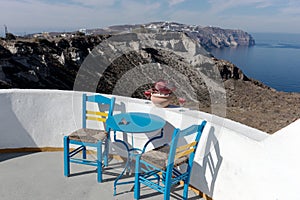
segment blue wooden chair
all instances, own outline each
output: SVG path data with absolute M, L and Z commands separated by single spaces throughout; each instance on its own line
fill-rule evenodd
M 102 182 L 102 154 L 104 154 L 103 158 L 104 166 L 108 166 L 109 140 L 109 129 L 105 125 L 106 119 L 112 115 L 114 107 L 115 101 L 115 97 L 109 98 L 105 97 L 101 95 L 94 95 L 88 96 L 85 94 L 83 94 L 82 99 L 82 128 L 77 130 L 73 132 L 69 135 L 64 137 L 64 176 L 70 176 L 70 163 L 74 163 L 95 166 L 97 167 L 97 178 L 98 182 Z M 96 148 L 97 152 L 97 160 L 88 160 L 86 156 L 86 147 L 91 147 Z M 104 123 L 105 130 L 99 130 L 95 129 L 87 128 L 87 121 L 89 120 L 96 121 L 96 123 Z M 89 105 L 96 110 L 87 110 L 87 104 L 95 104 L 93 105 Z M 74 156 L 82 151 L 82 158 L 74 157 Z M 70 144 L 75 145 L 76 148 L 70 152 Z M 105 110 L 107 110 L 106 112 L 102 111 L 102 106 L 106 106 Z M 104 151 L 102 151 L 102 145 L 105 144 Z
M 140 198 L 140 184 L 145 185 L 155 190 L 164 194 L 164 200 L 169 200 L 170 198 L 171 187 L 183 180 L 184 184 L 183 199 L 187 199 L 188 195 L 188 189 L 193 162 L 196 150 L 203 130 L 206 124 L 206 121 L 203 121 L 201 125 L 194 125 L 188 128 L 183 130 L 175 129 L 172 138 L 171 144 L 167 146 L 167 144 L 149 151 L 136 156 L 135 182 L 134 191 L 134 198 L 137 200 Z M 188 144 L 181 146 L 178 145 L 179 138 L 193 134 L 195 137 L 194 141 Z M 186 170 L 182 172 L 178 170 L 178 167 L 184 164 L 186 165 Z

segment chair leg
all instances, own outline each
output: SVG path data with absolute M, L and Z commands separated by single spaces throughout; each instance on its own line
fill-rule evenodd
M 140 174 L 139 170 L 140 172 L 140 156 L 137 156 L 136 160 L 135 173 L 135 177 L 134 192 L 134 198 L 135 200 L 139 200 L 140 196 L 140 183 L 139 178 Z
M 164 190 L 164 200 L 170 200 L 170 196 L 172 183 L 172 171 L 173 165 L 168 165 L 167 172 L 165 174 L 164 187 L 165 185 Z
M 109 150 L 109 142 L 110 142 L 108 138 L 105 142 L 104 155 L 104 159 L 103 157 L 104 162 L 104 166 L 107 167 L 108 165 Z
M 82 158 L 85 159 L 86 159 L 86 147 L 84 146 L 82 150 Z
M 188 175 L 184 180 L 184 185 L 183 198 L 186 200 L 188 199 L 188 189 L 190 180 L 192 165 L 189 164 L 188 167 L 187 171 L 188 169 L 189 173 L 188 171 Z
M 164 194 L 164 200 L 170 200 L 170 189 L 169 192 L 165 189 Z
M 188 187 L 189 185 L 187 181 L 185 179 L 184 184 L 183 196 L 183 200 L 187 200 L 188 198 Z
M 161 176 L 157 175 L 157 184 L 160 185 L 160 177 Z
M 67 176 L 68 177 L 70 173 L 70 164 L 69 149 L 69 138 L 70 137 L 66 136 L 64 138 L 64 176 Z
M 102 182 L 102 141 L 99 141 L 97 147 L 97 180 L 99 183 Z

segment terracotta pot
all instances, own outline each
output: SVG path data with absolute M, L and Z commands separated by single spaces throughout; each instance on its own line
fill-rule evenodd
M 172 95 L 166 95 L 154 93 L 152 93 L 151 96 L 151 100 L 154 105 L 158 107 L 162 107 L 162 108 L 166 107 L 170 104 L 172 99 Z

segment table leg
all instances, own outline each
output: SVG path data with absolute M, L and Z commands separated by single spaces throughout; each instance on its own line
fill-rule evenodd
M 118 182 L 123 175 L 124 175 L 125 172 L 125 170 L 126 172 L 129 165 L 130 160 L 129 162 L 129 156 L 130 156 L 128 152 L 127 158 L 128 157 L 124 168 L 120 175 L 115 179 L 114 184 L 114 197 L 116 194 L 116 189 L 117 185 L 123 184 L 127 184 L 125 182 L 123 183 L 118 183 Z
M 152 138 L 149 140 L 147 142 L 144 146 L 142 152 L 143 153 L 144 153 L 148 144 L 157 139 L 161 139 L 163 136 L 163 129 L 162 127 L 160 135 Z
M 119 182 L 119 181 L 126 171 L 130 172 L 131 168 L 132 158 L 134 156 L 134 151 L 138 151 L 143 153 L 145 151 L 148 144 L 157 139 L 159 139 L 163 137 L 163 129 L 161 129 L 161 132 L 159 136 L 154 137 L 148 141 L 147 142 L 144 146 L 142 150 L 138 148 L 129 148 L 127 144 L 127 143 L 122 140 L 117 139 L 116 135 L 116 131 L 114 131 L 114 140 L 115 142 L 119 142 L 124 145 L 127 151 L 127 160 L 124 168 L 120 175 L 115 179 L 114 184 L 114 197 L 116 194 L 116 189 L 117 185 L 120 185 L 133 183 L 136 181 L 129 181 Z M 131 153 L 132 151 L 133 153 Z
M 115 142 L 119 142 L 124 145 L 127 151 L 127 160 L 125 164 L 125 166 L 123 170 L 119 176 L 115 179 L 114 184 L 114 197 L 116 194 L 116 189 L 117 185 L 121 185 L 125 184 L 134 183 L 134 181 L 130 181 L 120 182 L 119 181 L 126 171 L 130 172 L 130 166 L 132 159 L 132 153 L 130 152 L 138 151 L 142 151 L 141 149 L 135 148 L 129 148 L 126 142 L 123 141 L 116 138 L 116 131 L 114 131 L 114 140 Z

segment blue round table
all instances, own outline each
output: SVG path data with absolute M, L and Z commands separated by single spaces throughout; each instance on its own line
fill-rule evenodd
M 166 123 L 165 120 L 158 116 L 152 114 L 146 113 L 134 112 L 130 112 L 128 113 L 124 113 L 113 115 L 114 116 L 108 118 L 106 122 L 107 126 L 111 128 L 111 129 L 115 131 L 119 131 L 129 133 L 141 133 L 152 132 L 160 129 L 164 127 L 165 123 Z
M 123 171 L 116 179 L 114 182 L 114 195 L 116 195 L 116 186 L 125 184 L 134 183 L 134 181 L 118 182 L 123 175 L 126 170 L 130 171 L 130 165 L 132 154 L 136 151 L 144 152 L 148 144 L 154 140 L 159 139 L 163 137 L 163 128 L 167 122 L 159 116 L 153 114 L 137 112 L 129 112 L 127 113 L 122 113 L 114 115 L 108 118 L 106 122 L 107 128 L 108 128 L 114 131 L 114 141 L 122 143 L 126 147 L 128 154 L 127 153 L 128 158 Z M 127 133 L 131 133 L 135 134 L 140 133 L 148 133 L 156 131 L 161 129 L 160 135 L 153 138 L 147 141 L 142 150 L 137 148 L 129 148 L 127 144 L 122 140 L 116 138 L 116 131 Z

